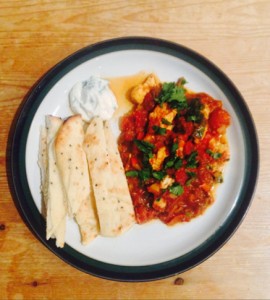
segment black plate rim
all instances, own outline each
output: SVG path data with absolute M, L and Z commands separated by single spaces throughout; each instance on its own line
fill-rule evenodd
M 8 145 L 8 171 L 9 183 L 15 204 L 26 224 L 40 241 L 51 251 L 66 262 L 80 270 L 95 276 L 112 280 L 125 281 L 146 281 L 160 279 L 175 275 L 188 270 L 203 262 L 221 248 L 232 236 L 243 220 L 251 203 L 254 193 L 257 181 L 259 166 L 259 155 L 258 140 L 255 126 L 250 112 L 241 94 L 229 78 L 216 66 L 206 58 L 194 51 L 184 46 L 168 41 L 160 39 L 144 37 L 123 37 L 104 41 L 86 47 L 72 54 L 57 64 L 42 77 L 26 96 L 22 104 L 18 110 L 10 131 Z M 243 129 L 247 136 L 245 136 L 246 148 L 246 154 L 249 159 L 248 174 L 248 181 L 245 186 L 245 198 L 235 212 L 228 225 L 220 228 L 218 237 L 212 245 L 209 241 L 198 250 L 195 249 L 193 255 L 190 259 L 180 261 L 177 259 L 152 266 L 127 267 L 112 265 L 91 259 L 91 265 L 88 258 L 79 259 L 74 256 L 76 251 L 67 245 L 62 249 L 56 248 L 52 240 L 47 241 L 44 234 L 38 228 L 45 228 L 45 223 L 42 217 L 34 219 L 29 212 L 37 214 L 28 204 L 24 185 L 27 184 L 21 175 L 25 167 L 21 161 L 25 153 L 22 148 L 22 140 L 26 139 L 25 134 L 25 128 L 29 128 L 32 120 L 28 118 L 30 112 L 36 111 L 40 103 L 36 101 L 37 97 L 42 97 L 42 93 L 46 93 L 45 89 L 48 83 L 53 84 L 63 69 L 73 68 L 73 62 L 79 64 L 86 60 L 89 53 L 98 52 L 99 54 L 108 53 L 114 51 L 118 51 L 119 48 L 123 49 L 157 49 L 161 52 L 165 52 L 180 53 L 188 59 L 191 59 L 192 63 L 196 62 L 196 67 L 205 68 L 217 79 L 220 87 L 230 91 L 231 95 L 236 101 L 234 104 L 242 117 Z

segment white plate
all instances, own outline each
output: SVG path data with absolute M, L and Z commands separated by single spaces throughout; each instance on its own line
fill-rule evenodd
M 181 46 L 159 40 L 139 38 L 127 38 L 113 40 L 91 46 L 76 53 L 62 62 L 50 71 L 31 92 L 23 109 L 28 113 L 22 123 L 22 134 L 19 143 L 25 156 L 21 155 L 25 170 L 17 170 L 21 177 L 27 176 L 22 181 L 28 185 L 27 191 L 17 195 L 23 214 L 36 215 L 36 211 L 25 211 L 25 204 L 21 204 L 23 197 L 41 212 L 40 171 L 37 164 L 40 126 L 44 125 L 45 115 L 51 114 L 65 118 L 72 114 L 68 104 L 68 94 L 75 83 L 88 79 L 92 74 L 103 78 L 132 75 L 142 71 L 156 73 L 162 81 L 175 81 L 183 75 L 188 81 L 187 87 L 196 92 L 205 92 L 222 101 L 225 108 L 231 115 L 232 123 L 228 130 L 228 136 L 231 158 L 224 171 L 224 183 L 219 186 L 214 204 L 201 216 L 189 222 L 169 227 L 156 220 L 145 225 L 137 225 L 120 237 L 114 238 L 99 237 L 86 247 L 81 245 L 78 227 L 73 220 L 68 220 L 66 239 L 67 246 L 63 249 L 56 249 L 52 242 L 46 242 L 44 223 L 38 229 L 31 220 L 30 225 L 42 241 L 59 256 L 75 266 L 97 276 L 122 280 L 146 280 L 168 276 L 187 269 L 202 261 L 220 247 L 228 238 L 240 223 L 249 205 L 256 181 L 258 164 L 258 152 L 256 140 L 256 134 L 252 120 L 242 97 L 227 77 L 210 62 L 196 53 Z M 124 270 L 123 274 L 119 274 L 118 269 Z M 86 265 L 81 266 L 77 259 Z M 17 186 L 23 183 L 14 182 Z M 72 257 L 67 259 L 66 254 Z M 118 124 L 114 122 L 115 129 Z

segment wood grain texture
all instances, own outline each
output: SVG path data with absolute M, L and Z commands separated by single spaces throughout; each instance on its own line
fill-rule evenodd
M 21 0 L 0 1 L 0 199 L 0 299 L 270 299 L 270 219 L 269 215 L 270 199 L 270 132 L 269 101 L 270 79 L 270 0 L 225 1 L 209 0 L 171 0 L 139 1 L 113 0 L 79 1 Z M 178 276 L 147 283 L 121 283 L 96 278 L 83 273 L 66 264 L 41 245 L 24 224 L 15 207 L 8 187 L 6 169 L 6 155 L 7 141 L 11 123 L 19 106 L 28 91 L 38 78 L 60 60 L 84 46 L 109 38 L 138 35 L 164 38 L 187 46 L 207 57 L 220 67 L 233 81 L 244 96 L 256 123 L 260 144 L 261 163 L 259 180 L 252 205 L 244 221 L 234 236 L 224 247 L 208 260 L 197 267 L 180 275 L 184 280 L 184 285 L 175 285 L 174 281 Z

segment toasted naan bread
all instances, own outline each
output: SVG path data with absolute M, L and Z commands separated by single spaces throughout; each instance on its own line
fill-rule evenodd
M 89 184 L 88 177 L 88 172 L 85 154 L 82 148 L 82 144 L 84 139 L 83 125 L 80 115 L 76 115 L 68 118 L 60 128 L 55 141 L 55 151 L 57 163 L 67 198 L 68 210 L 69 216 L 72 217 L 76 214 L 84 198 L 89 195 L 89 190 L 86 189 Z
M 42 127 L 40 131 L 39 152 L 38 160 L 38 164 L 40 169 L 41 183 L 41 185 L 40 190 L 41 188 L 42 202 L 41 211 L 42 215 L 46 218 L 47 200 L 47 192 L 48 188 L 47 183 L 48 160 L 47 155 L 48 157 L 47 144 L 47 131 L 45 127 Z
M 78 223 L 80 231 L 81 237 L 81 242 L 84 246 L 85 245 L 89 244 L 92 240 L 96 238 L 99 232 L 99 226 L 94 197 L 93 192 L 91 187 L 91 192 L 89 198 L 84 199 L 75 217 L 77 223 Z
M 118 209 L 120 216 L 121 224 L 122 228 L 121 229 L 121 233 L 125 232 L 134 225 L 135 221 L 135 216 L 134 209 L 128 186 L 122 162 L 116 141 L 111 130 L 109 122 L 105 120 L 104 126 L 104 130 L 106 142 L 109 161 L 111 169 L 113 185 L 109 192 L 111 195 L 115 195 L 117 197 Z
M 86 131 L 84 143 L 84 147 L 87 157 L 90 175 L 92 182 L 96 203 L 100 226 L 100 235 L 108 237 L 112 237 L 120 235 L 126 229 L 127 223 L 129 229 L 130 225 L 127 221 L 123 214 L 127 213 L 130 217 L 130 208 L 125 211 L 126 204 L 122 203 L 122 199 L 118 193 L 120 190 L 116 191 L 114 186 L 116 179 L 113 178 L 118 175 L 113 173 L 111 163 L 108 152 L 109 144 L 107 145 L 104 129 L 104 125 L 101 118 L 95 117 L 91 122 Z
M 47 186 L 47 207 L 46 224 L 47 222 L 46 235 L 47 239 L 55 237 L 56 239 L 56 245 L 59 247 L 63 247 L 65 242 L 66 220 L 66 215 L 67 213 L 65 196 L 61 182 L 60 173 L 59 175 L 58 168 L 57 169 L 54 149 L 55 137 L 60 128 L 62 124 L 62 119 L 52 116 L 46 116 L 47 140 L 47 173 L 46 177 L 47 183 L 45 186 Z
M 83 127 L 83 121 L 80 115 L 76 115 L 68 118 L 63 124 L 59 130 L 55 142 L 55 150 L 57 166 L 60 173 L 66 196 L 69 215 L 75 218 L 80 228 L 83 245 L 89 243 L 93 238 L 97 236 L 98 230 L 98 221 L 94 202 L 92 198 L 92 189 L 90 183 L 87 160 L 86 155 L 83 149 L 84 134 Z

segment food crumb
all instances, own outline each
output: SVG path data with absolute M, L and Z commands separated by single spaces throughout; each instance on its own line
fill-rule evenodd
M 38 282 L 37 281 L 33 281 L 32 284 L 33 287 L 37 287 L 38 286 Z
M 180 277 L 179 277 L 175 279 L 174 284 L 177 285 L 183 285 L 184 283 L 184 279 Z

